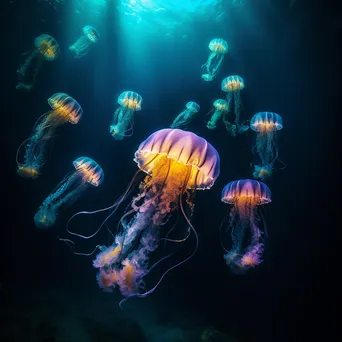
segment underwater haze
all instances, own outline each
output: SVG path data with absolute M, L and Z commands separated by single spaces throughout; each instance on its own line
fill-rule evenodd
M 334 334 L 336 296 L 334 291 L 323 291 L 323 284 L 330 284 L 333 272 L 327 270 L 333 250 L 337 196 L 336 161 L 331 161 L 337 112 L 333 106 L 340 99 L 336 78 L 342 53 L 330 50 L 339 44 L 341 12 L 319 1 L 289 0 L 7 0 L 0 5 L 0 25 L 2 29 L 2 64 L 1 103 L 3 121 L 2 148 L 3 161 L 0 296 L 0 340 L 6 342 L 279 342 L 331 339 Z

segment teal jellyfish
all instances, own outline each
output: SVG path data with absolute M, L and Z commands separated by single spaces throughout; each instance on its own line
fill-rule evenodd
M 209 48 L 211 52 L 207 61 L 201 68 L 202 72 L 202 79 L 205 81 L 212 81 L 216 77 L 218 72 L 220 68 L 224 57 L 228 52 L 228 44 L 225 40 L 216 38 L 211 40 L 209 44 Z
M 44 163 L 44 157 L 46 145 L 49 140 L 54 137 L 55 133 L 57 127 L 65 123 L 78 124 L 83 112 L 82 108 L 76 100 L 64 93 L 56 93 L 47 100 L 52 110 L 42 115 L 35 123 L 31 137 L 25 140 L 19 147 L 17 153 L 18 174 L 23 177 L 36 179 L 39 176 L 40 170 Z M 18 156 L 21 148 L 26 143 L 26 149 L 24 157 L 24 163 L 20 163 L 18 160 Z
M 234 75 L 227 77 L 222 81 L 221 86 L 222 90 L 227 93 L 228 111 L 231 112 L 233 111 L 235 116 L 234 124 L 231 125 L 231 133 L 234 137 L 237 134 L 241 134 L 248 130 L 248 125 L 243 124 L 240 122 L 241 110 L 242 103 L 241 102 L 240 91 L 245 88 L 244 80 L 239 76 Z
M 250 122 L 250 128 L 257 133 L 256 143 L 252 151 L 256 152 L 258 159 L 254 166 L 254 170 L 253 177 L 263 180 L 263 181 L 269 177 L 270 177 L 273 171 L 274 164 L 278 157 L 278 149 L 276 141 L 276 132 L 283 128 L 283 124 L 281 116 L 275 113 L 271 112 L 260 112 L 253 116 Z
M 55 223 L 58 212 L 61 207 L 69 206 L 76 201 L 83 192 L 91 185 L 97 187 L 103 182 L 104 174 L 102 169 L 93 159 L 86 157 L 78 157 L 73 163 L 75 170 L 71 175 L 67 175 L 57 187 L 57 190 L 49 195 L 43 202 L 38 211 L 34 217 L 35 225 L 39 228 L 49 228 Z
M 69 49 L 72 53 L 75 59 L 76 58 L 80 58 L 85 56 L 90 50 L 93 46 L 93 45 L 97 43 L 100 37 L 100 36 L 97 30 L 93 27 L 89 25 L 88 25 L 83 28 L 83 35 L 78 38 L 76 42 L 69 47 Z
M 112 123 L 109 128 L 111 135 L 117 140 L 121 140 L 127 136 L 131 136 L 133 133 L 134 113 L 141 110 L 142 106 L 142 97 L 138 93 L 130 91 L 124 91 L 118 98 L 118 103 L 120 106 L 115 112 L 113 118 Z
M 17 71 L 19 82 L 15 89 L 22 89 L 30 91 L 34 84 L 37 76 L 38 75 L 44 60 L 53 61 L 57 59 L 60 53 L 60 49 L 59 45 L 55 39 L 51 35 L 43 34 L 35 38 L 33 50 L 28 51 L 23 55 L 29 55 L 24 62 Z M 31 79 L 29 79 L 27 74 L 30 67 L 33 67 L 32 72 Z
M 214 109 L 209 112 L 209 114 L 213 113 L 210 120 L 208 121 L 207 126 L 208 129 L 213 130 L 217 128 L 217 123 L 221 118 L 222 116 L 222 119 L 229 133 L 231 132 L 231 125 L 229 121 L 227 120 L 228 108 L 228 102 L 222 99 L 218 99 L 213 102 Z
M 178 128 L 183 127 L 184 130 L 186 127 L 194 117 L 196 113 L 198 113 L 200 109 L 200 105 L 195 102 L 191 101 L 186 104 L 186 109 L 183 110 L 174 120 L 170 127 L 171 128 Z

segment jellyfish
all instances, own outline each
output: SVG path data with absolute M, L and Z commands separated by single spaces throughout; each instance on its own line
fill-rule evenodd
M 214 109 L 208 113 L 211 114 L 213 111 L 213 113 L 210 120 L 208 121 L 207 126 L 208 129 L 213 130 L 217 128 L 217 123 L 220 119 L 222 116 L 222 119 L 229 133 L 231 132 L 230 124 L 226 117 L 228 113 L 228 102 L 222 99 L 218 99 L 213 102 Z
M 100 36 L 97 30 L 93 27 L 89 25 L 87 25 L 81 30 L 83 31 L 83 35 L 78 38 L 76 42 L 69 47 L 69 49 L 75 58 L 80 58 L 85 56 L 90 50 L 93 46 L 93 45 L 97 43 L 100 37 Z
M 250 128 L 257 132 L 256 143 L 252 150 L 256 152 L 258 160 L 254 167 L 253 177 L 259 179 L 263 181 L 270 177 L 273 171 L 274 164 L 278 157 L 278 150 L 276 140 L 276 132 L 282 129 L 283 125 L 281 116 L 275 113 L 271 112 L 259 112 L 253 116 L 250 122 Z
M 24 62 L 17 71 L 19 82 L 15 89 L 22 89 L 30 91 L 34 84 L 41 67 L 44 60 L 53 61 L 57 59 L 60 53 L 60 49 L 59 45 L 55 39 L 51 35 L 43 34 L 35 38 L 33 50 L 28 51 L 23 55 L 29 55 Z M 33 67 L 31 78 L 33 79 L 29 80 L 27 74 L 30 67 Z M 32 64 L 35 62 L 35 65 Z
M 202 72 L 202 79 L 205 81 L 212 81 L 216 77 L 219 70 L 223 61 L 224 55 L 228 53 L 228 44 L 225 40 L 216 38 L 211 40 L 209 44 L 209 48 L 211 52 L 207 61 L 201 68 Z
M 174 120 L 170 127 L 173 128 L 178 128 L 182 127 L 185 129 L 187 125 L 188 125 L 195 115 L 195 114 L 199 112 L 200 108 L 199 104 L 195 103 L 197 102 L 189 101 L 191 102 L 187 102 L 186 107 Z
M 243 274 L 250 269 L 259 265 L 262 261 L 265 239 L 267 235 L 266 224 L 259 209 L 260 206 L 271 202 L 271 192 L 265 183 L 254 180 L 244 179 L 228 183 L 223 189 L 221 201 L 232 205 L 229 215 L 229 222 L 228 226 L 231 237 L 231 247 L 229 250 L 224 247 L 226 254 L 223 256 L 227 264 L 235 274 Z
M 142 97 L 135 92 L 129 91 L 124 91 L 118 98 L 118 103 L 120 106 L 115 112 L 113 118 L 112 123 L 109 128 L 111 135 L 117 140 L 122 140 L 124 137 L 133 135 L 134 114 L 136 111 L 140 111 L 142 107 Z
M 21 177 L 36 179 L 40 174 L 40 170 L 44 163 L 44 156 L 47 142 L 53 138 L 57 127 L 65 123 L 77 124 L 82 116 L 83 111 L 79 103 L 70 96 L 64 93 L 56 93 L 47 100 L 52 110 L 40 116 L 34 125 L 32 135 L 21 144 L 18 149 L 16 158 L 18 167 L 18 173 Z M 23 164 L 18 161 L 18 158 L 21 148 L 26 144 Z
M 73 163 L 75 170 L 71 175 L 67 175 L 57 187 L 55 191 L 53 192 L 45 199 L 34 217 L 35 225 L 39 228 L 48 228 L 54 225 L 60 208 L 72 205 L 89 186 L 90 185 L 97 187 L 103 182 L 104 176 L 102 168 L 92 159 L 88 157 L 80 157 L 73 161 Z
M 248 130 L 248 125 L 243 124 L 240 122 L 241 110 L 242 103 L 241 102 L 240 91 L 245 87 L 243 79 L 239 76 L 229 76 L 224 79 L 221 84 L 221 89 L 225 92 L 227 92 L 228 111 L 231 112 L 233 111 L 235 116 L 234 123 L 230 125 L 231 129 L 231 133 L 234 137 L 237 134 L 241 134 Z
M 155 290 L 169 271 L 179 266 L 188 260 L 196 253 L 198 246 L 198 236 L 191 222 L 191 218 L 194 208 L 194 195 L 196 190 L 203 190 L 211 188 L 219 174 L 220 158 L 214 147 L 204 139 L 191 132 L 175 129 L 163 129 L 155 132 L 142 142 L 135 153 L 135 160 L 139 169 L 138 173 L 146 173 L 144 179 L 140 182 L 138 194 L 134 197 L 118 224 L 118 229 L 111 246 L 102 246 L 92 265 L 99 270 L 97 278 L 100 287 L 108 292 L 118 287 L 125 299 L 132 297 L 145 297 Z M 145 278 L 153 268 L 160 264 L 174 252 L 172 247 L 188 240 L 190 236 L 194 236 L 196 243 L 194 250 L 183 260 L 167 269 L 162 275 L 157 283 L 148 290 L 145 289 Z M 151 265 L 150 256 L 161 245 L 165 247 L 165 243 L 172 249 L 169 253 Z M 105 223 L 110 228 L 109 218 L 116 213 L 114 209 L 94 234 L 86 236 L 72 231 L 68 228 L 68 232 L 76 236 L 87 239 L 94 237 Z M 185 220 L 183 227 L 174 217 L 179 208 Z M 131 192 L 132 182 L 121 199 Z

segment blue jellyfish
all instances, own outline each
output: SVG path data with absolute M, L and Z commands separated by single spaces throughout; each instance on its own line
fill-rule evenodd
M 200 109 L 200 105 L 195 102 L 191 101 L 186 104 L 186 109 L 183 110 L 174 120 L 170 127 L 173 128 L 178 128 L 182 127 L 184 130 L 186 127 L 192 120 L 196 113 L 198 113 Z
M 228 121 L 226 117 L 228 113 L 228 102 L 222 99 L 218 99 L 213 102 L 214 109 L 209 112 L 209 114 L 213 113 L 210 120 L 208 121 L 207 126 L 208 129 L 213 130 L 217 128 L 217 123 L 221 118 L 222 116 L 222 119 L 228 131 L 228 132 L 232 132 L 229 125 L 231 125 L 229 121 Z
M 78 38 L 76 42 L 69 47 L 69 49 L 72 53 L 75 59 L 76 58 L 80 58 L 85 56 L 90 50 L 93 46 L 93 45 L 97 43 L 100 37 L 100 36 L 97 30 L 93 27 L 89 25 L 85 26 L 82 30 L 83 31 L 83 35 Z
M 46 145 L 49 140 L 54 137 L 55 133 L 57 127 L 65 123 L 78 124 L 83 112 L 82 108 L 78 102 L 70 96 L 64 93 L 57 93 L 48 98 L 48 103 L 52 109 L 38 118 L 34 126 L 32 135 L 21 144 L 18 149 L 16 158 L 18 167 L 18 174 L 23 177 L 28 178 L 36 178 L 40 175 L 40 170 L 44 163 L 44 157 Z M 18 156 L 21 149 L 26 143 L 26 147 L 23 164 L 18 161 Z
M 134 114 L 136 111 L 140 111 L 142 107 L 142 97 L 135 92 L 129 91 L 124 91 L 118 98 L 118 103 L 120 106 L 115 112 L 113 118 L 112 123 L 109 128 L 111 135 L 117 140 L 122 140 L 124 137 L 133 135 Z
M 254 147 L 253 146 L 253 151 L 256 152 L 258 160 L 254 165 L 253 177 L 263 180 L 267 179 L 271 175 L 273 171 L 274 164 L 278 157 L 278 151 L 276 139 L 276 132 L 282 129 L 283 125 L 281 116 L 275 113 L 271 112 L 259 112 L 253 116 L 250 122 L 250 128 L 257 132 L 256 143 Z
M 240 76 L 231 76 L 227 77 L 222 81 L 221 86 L 222 90 L 227 93 L 228 111 L 231 112 L 233 111 L 235 116 L 234 124 L 231 125 L 231 133 L 234 137 L 237 134 L 241 134 L 248 130 L 248 125 L 241 124 L 240 120 L 242 103 L 241 102 L 240 91 L 245 88 L 244 80 Z
M 221 66 L 224 56 L 224 55 L 228 53 L 228 44 L 225 40 L 216 38 L 212 40 L 211 40 L 209 44 L 209 48 L 211 52 L 207 61 L 201 68 L 202 72 L 202 79 L 206 81 L 212 81 L 216 76 Z
M 57 187 L 57 190 L 49 195 L 44 201 L 37 212 L 34 217 L 35 225 L 39 228 L 49 228 L 55 223 L 58 212 L 61 207 L 69 206 L 76 201 L 79 197 L 86 189 L 90 185 L 97 187 L 103 182 L 104 174 L 102 169 L 93 159 L 86 157 L 78 157 L 73 163 L 75 170 L 71 175 L 67 175 Z
M 230 232 L 230 249 L 225 249 L 228 247 L 226 239 L 221 241 L 226 253 L 224 257 L 228 265 L 234 273 L 241 274 L 245 273 L 248 269 L 256 267 L 261 263 L 264 249 L 264 242 L 267 234 L 266 223 L 259 211 L 260 206 L 271 202 L 271 192 L 267 185 L 259 181 L 246 179 L 230 182 L 223 188 L 221 201 L 232 205 L 230 212 L 228 224 L 228 229 L 225 233 Z
M 55 39 L 51 35 L 43 34 L 35 38 L 33 50 L 28 51 L 23 55 L 29 55 L 24 62 L 17 71 L 19 82 L 15 89 L 21 89 L 25 90 L 30 91 L 34 84 L 37 76 L 38 75 L 44 60 L 53 61 L 57 59 L 60 53 L 60 49 L 59 45 Z M 27 74 L 30 67 L 32 67 L 32 72 L 31 79 L 29 79 Z M 35 65 L 33 64 L 35 61 Z

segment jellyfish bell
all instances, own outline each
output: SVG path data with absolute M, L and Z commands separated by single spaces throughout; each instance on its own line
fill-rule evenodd
M 280 115 L 272 112 L 259 112 L 253 116 L 250 122 L 250 128 L 255 131 L 257 132 L 264 133 L 281 130 L 283 127 L 283 123 L 282 119 Z
M 89 25 L 86 25 L 82 30 L 84 34 L 91 43 L 97 43 L 100 38 L 100 35 L 98 31 L 93 27 Z
M 245 84 L 243 78 L 239 76 L 235 75 L 231 75 L 233 76 L 226 77 L 222 82 L 221 85 L 221 89 L 225 92 L 234 92 L 243 90 L 245 88 Z
M 83 35 L 80 36 L 76 41 L 76 42 L 69 46 L 69 51 L 73 54 L 74 58 L 81 58 L 88 54 L 88 53 L 92 48 L 99 40 L 100 39 L 100 35 L 98 31 L 93 27 L 89 25 L 87 25 L 83 27 L 82 31 Z
M 211 51 L 218 54 L 227 54 L 228 52 L 228 44 L 225 40 L 216 38 L 210 41 L 209 46 L 208 46 Z
M 80 157 L 73 161 L 73 164 L 77 172 L 81 177 L 83 182 L 88 183 L 96 187 L 97 187 L 103 182 L 104 178 L 104 173 L 102 169 L 99 164 L 92 159 L 88 157 Z
M 142 98 L 138 93 L 131 91 L 125 91 L 119 95 L 118 100 L 119 105 L 125 108 L 127 108 L 133 111 L 140 111 L 142 106 Z
M 186 104 L 186 108 L 193 113 L 195 113 L 199 112 L 200 108 L 200 105 L 195 102 L 191 101 Z
M 57 59 L 59 57 L 60 53 L 60 48 L 58 43 L 55 38 L 50 35 L 46 34 L 42 34 L 36 38 L 34 44 L 38 52 L 48 61 L 53 61 Z
M 186 108 L 179 114 L 177 116 L 174 120 L 170 127 L 170 128 L 174 129 L 181 128 L 186 128 L 188 124 L 192 121 L 194 117 L 200 110 L 200 105 L 193 101 L 190 101 L 186 103 Z

